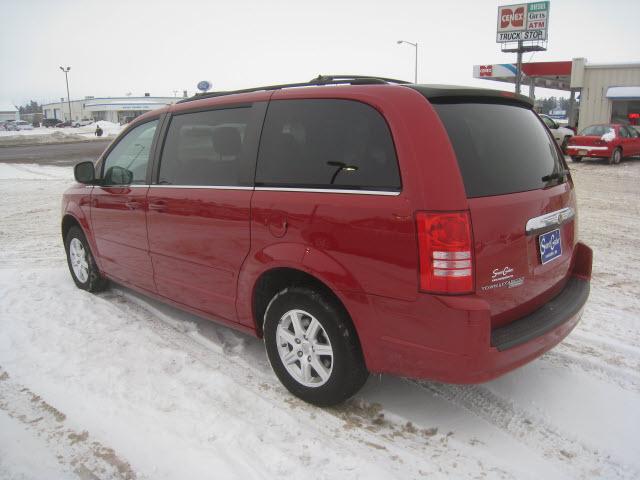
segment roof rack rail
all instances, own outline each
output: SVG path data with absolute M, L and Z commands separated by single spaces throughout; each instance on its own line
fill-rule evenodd
M 230 91 L 224 91 L 201 93 L 195 94 L 194 96 L 180 100 L 176 103 L 184 103 L 202 99 L 229 95 L 262 91 L 280 90 L 280 89 L 311 86 L 318 86 L 348 84 L 355 85 L 386 84 L 392 83 L 399 84 L 410 84 L 407 81 L 382 77 L 372 76 L 350 75 L 319 75 L 319 76 L 307 82 L 284 84 L 270 85 Z

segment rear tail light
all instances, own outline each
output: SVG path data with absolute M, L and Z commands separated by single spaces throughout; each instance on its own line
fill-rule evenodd
M 425 212 L 418 212 L 416 218 L 418 235 L 420 266 L 420 290 L 427 292 L 434 293 L 457 294 L 473 292 L 473 283 L 474 273 L 472 249 L 471 223 L 469 212 L 462 212 L 433 213 Z

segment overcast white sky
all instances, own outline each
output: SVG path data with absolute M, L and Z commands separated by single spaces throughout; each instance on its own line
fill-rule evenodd
M 515 1 L 469 0 L 306 1 L 302 0 L 234 1 L 45 0 L 0 0 L 0 100 L 22 104 L 29 100 L 54 101 L 66 95 L 64 77 L 58 66 L 71 66 L 70 79 L 71 97 L 141 95 L 173 95 L 173 90 L 194 92 L 198 80 L 212 80 L 215 89 L 234 89 L 265 84 L 304 81 L 323 73 L 366 74 L 413 80 L 414 48 L 395 44 L 399 38 L 419 43 L 419 83 L 448 83 L 513 88 L 509 85 L 472 79 L 472 65 L 515 62 L 515 54 L 503 54 L 495 40 L 497 7 Z M 593 62 L 640 61 L 638 30 L 640 22 L 640 0 L 551 0 L 548 52 L 535 53 L 533 61 L 569 60 L 574 57 L 584 57 Z M 537 95 L 557 95 L 561 92 L 538 89 Z

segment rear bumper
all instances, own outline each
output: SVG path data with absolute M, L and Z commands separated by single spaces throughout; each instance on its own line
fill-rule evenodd
M 593 157 L 607 157 L 611 156 L 612 152 L 612 148 L 609 146 L 585 146 L 569 145 L 566 149 L 566 154 L 570 156 Z
M 578 323 L 589 294 L 592 257 L 591 249 L 580 243 L 576 246 L 573 271 L 562 291 L 539 309 L 507 325 L 492 330 L 488 306 L 483 300 L 473 296 L 449 297 L 423 296 L 416 302 L 401 306 L 388 299 L 373 299 L 381 330 L 374 352 L 363 343 L 369 369 L 374 372 L 388 373 L 415 378 L 424 378 L 450 383 L 480 383 L 495 378 L 535 359 L 562 341 Z M 394 330 L 394 335 L 385 334 Z

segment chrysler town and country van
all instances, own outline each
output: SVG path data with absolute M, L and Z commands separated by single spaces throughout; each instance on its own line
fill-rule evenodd
M 526 97 L 507 92 L 461 87 L 408 84 L 383 78 L 324 76 L 305 83 L 205 94 L 139 116 L 118 136 L 97 161 L 78 164 L 75 169 L 76 183 L 64 193 L 62 231 L 72 278 L 79 288 L 97 292 L 111 280 L 193 313 L 264 339 L 268 359 L 281 382 L 295 395 L 318 406 L 332 405 L 352 396 L 372 372 L 456 383 L 482 383 L 531 361 L 560 342 L 577 325 L 589 293 L 592 251 L 578 240 L 575 188 L 561 151 Z

